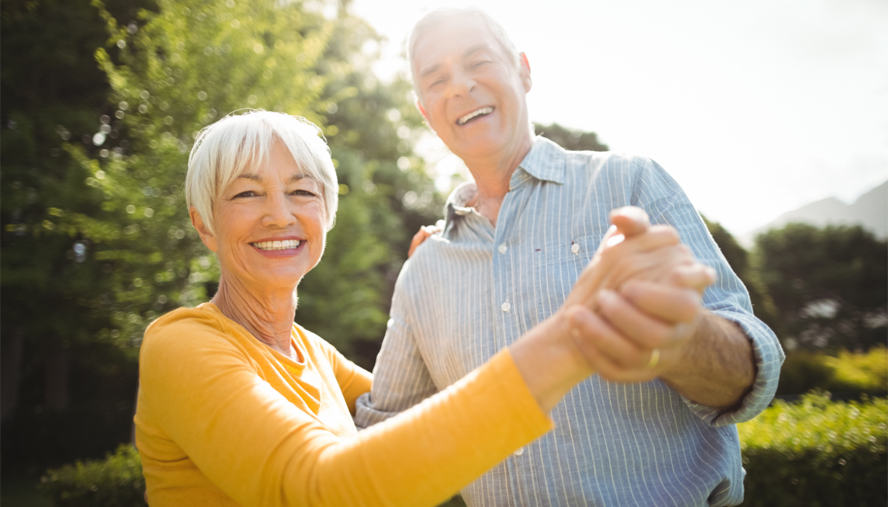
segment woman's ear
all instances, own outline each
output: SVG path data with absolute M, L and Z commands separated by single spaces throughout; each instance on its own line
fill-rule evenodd
M 216 252 L 217 248 L 216 238 L 212 232 L 211 233 L 201 218 L 200 214 L 194 206 L 190 206 L 189 209 L 189 213 L 191 220 L 193 226 L 198 233 L 202 241 L 209 250 Z

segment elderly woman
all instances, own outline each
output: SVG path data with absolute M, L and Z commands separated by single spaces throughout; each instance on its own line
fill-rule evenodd
M 351 418 L 357 396 L 370 390 L 371 375 L 342 356 L 326 341 L 294 323 L 299 280 L 321 261 L 327 232 L 334 224 L 338 186 L 329 151 L 312 124 L 284 114 L 259 111 L 228 117 L 203 130 L 191 154 L 185 187 L 191 220 L 205 245 L 217 255 L 221 272 L 219 289 L 210 301 L 195 308 L 180 308 L 156 320 L 146 331 L 140 358 L 141 389 L 135 420 L 149 503 L 154 506 L 287 505 L 436 505 L 513 452 L 551 429 L 547 413 L 572 386 L 592 373 L 583 355 L 585 330 L 573 314 L 588 311 L 577 305 L 556 313 L 463 380 L 399 416 L 358 433 Z M 594 290 L 602 284 L 601 268 L 618 274 L 627 260 L 656 248 L 672 251 L 671 266 L 691 263 L 672 231 L 653 229 L 623 242 L 620 255 L 600 255 L 578 284 L 568 303 L 592 304 Z M 645 221 L 623 217 L 628 229 L 646 230 Z

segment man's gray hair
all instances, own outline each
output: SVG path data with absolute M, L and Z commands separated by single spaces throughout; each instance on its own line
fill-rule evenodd
M 281 142 L 288 150 L 303 174 L 314 179 L 319 183 L 325 208 L 325 224 L 328 231 L 333 227 L 338 204 L 338 181 L 329 148 L 322 137 L 320 128 L 303 118 L 286 114 L 260 110 L 249 110 L 229 115 L 202 130 L 196 140 L 189 157 L 185 186 L 186 205 L 195 207 L 210 232 L 215 234 L 213 215 L 213 206 L 216 199 L 249 165 L 266 163 L 274 143 Z
M 421 17 L 414 25 L 408 38 L 407 53 L 415 94 L 419 97 L 419 82 L 413 59 L 415 45 L 424 32 L 431 28 L 456 18 L 467 17 L 474 17 L 480 20 L 490 33 L 499 43 L 504 51 L 510 56 L 510 60 L 517 68 L 520 64 L 520 55 L 514 43 L 501 25 L 485 11 L 476 7 L 465 7 L 459 8 L 444 7 L 433 10 Z

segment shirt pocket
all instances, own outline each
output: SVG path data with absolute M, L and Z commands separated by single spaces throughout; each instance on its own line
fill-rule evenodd
M 549 242 L 534 247 L 533 277 L 531 281 L 532 287 L 528 287 L 530 298 L 535 301 L 535 305 L 539 320 L 543 320 L 553 314 L 564 302 L 584 268 L 588 265 L 593 257 L 601 239 L 601 235 L 587 235 L 574 238 L 566 238 L 556 242 Z

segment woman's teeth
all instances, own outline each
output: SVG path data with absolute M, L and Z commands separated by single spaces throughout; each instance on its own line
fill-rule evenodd
M 253 246 L 262 250 L 280 250 L 293 249 L 298 248 L 302 241 L 296 240 L 285 240 L 283 241 L 271 241 L 252 243 Z

